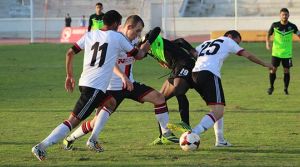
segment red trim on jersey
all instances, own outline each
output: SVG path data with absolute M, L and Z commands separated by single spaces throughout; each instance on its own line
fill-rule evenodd
M 144 103 L 144 101 L 142 101 L 142 98 L 146 96 L 148 94 L 154 90 L 155 89 L 151 89 L 145 92 L 141 95 L 138 97 L 138 101 L 142 103 Z M 165 103 L 164 102 L 164 104 L 165 104 Z
M 131 51 L 127 52 L 127 57 L 132 57 L 133 56 L 134 57 L 138 52 L 137 48 L 133 48 Z
M 242 49 L 236 53 L 236 55 L 241 56 L 241 52 L 245 51 L 245 49 Z
M 130 76 L 131 64 L 125 66 L 125 71 L 124 72 L 125 74 L 128 78 L 128 80 Z M 123 88 L 124 90 L 124 86 L 123 84 Z
M 82 50 L 77 43 L 72 44 L 80 51 Z

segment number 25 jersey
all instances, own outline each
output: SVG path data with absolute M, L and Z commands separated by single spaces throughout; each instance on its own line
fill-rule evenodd
M 226 37 L 219 37 L 219 38 L 211 40 L 206 41 L 196 47 L 196 49 L 198 53 L 198 57 L 194 67 L 192 71 L 195 72 L 202 71 L 206 70 L 211 72 L 215 75 L 221 78 L 221 76 L 220 71 L 224 61 L 231 53 L 239 55 L 240 52 L 244 50 L 244 49 L 239 46 L 235 41 L 230 38 Z
M 79 82 L 79 86 L 84 86 L 102 90 L 105 93 L 112 75 L 114 65 L 115 65 L 117 57 L 119 56 L 121 52 L 125 52 L 132 53 L 136 51 L 131 43 L 127 39 L 124 35 L 115 31 L 110 30 L 106 31 L 98 30 L 88 32 L 78 41 L 73 45 L 78 49 L 84 49 L 84 53 L 83 70 Z

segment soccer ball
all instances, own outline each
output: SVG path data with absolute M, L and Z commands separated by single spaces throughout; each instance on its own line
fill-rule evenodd
M 183 149 L 181 150 L 188 151 L 193 151 L 197 149 L 198 149 L 198 148 L 200 144 L 200 137 L 196 134 L 189 131 L 187 132 L 186 132 L 181 135 L 179 143 L 181 148 Z

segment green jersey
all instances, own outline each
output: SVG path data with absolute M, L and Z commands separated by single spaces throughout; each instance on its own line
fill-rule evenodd
M 89 19 L 89 23 L 88 30 L 89 32 L 91 29 L 94 30 L 101 29 L 104 25 L 102 18 L 103 18 L 104 14 L 103 13 L 99 15 L 95 14 L 91 15 Z
M 151 45 L 151 47 L 150 51 L 154 58 L 160 62 L 163 62 L 167 64 L 167 63 L 164 53 L 164 45 L 163 38 L 159 35 L 156 39 Z
M 285 25 L 282 25 L 280 21 L 278 22 L 274 22 L 269 30 L 268 34 L 270 35 L 274 34 L 274 37 L 272 51 L 272 56 L 280 58 L 291 58 L 292 56 L 293 35 L 295 32 L 295 34 L 299 34 L 297 26 L 289 22 Z

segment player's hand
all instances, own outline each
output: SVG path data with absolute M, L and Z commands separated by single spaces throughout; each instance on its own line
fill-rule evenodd
M 266 49 L 269 50 L 271 49 L 270 43 L 267 43 L 266 45 Z
M 67 92 L 73 92 L 75 85 L 75 81 L 73 77 L 67 76 L 66 79 L 65 84 L 65 88 Z
M 149 42 L 147 41 L 141 45 L 140 49 L 141 49 L 146 53 L 150 50 L 150 46 L 151 46 Z
M 132 91 L 134 88 L 133 83 L 129 80 L 127 76 L 123 76 L 125 77 L 121 77 L 123 84 L 123 88 L 129 91 Z
M 273 70 L 271 71 L 275 70 L 275 68 L 272 64 L 268 63 L 266 63 L 265 66 L 266 67 L 270 70 Z

